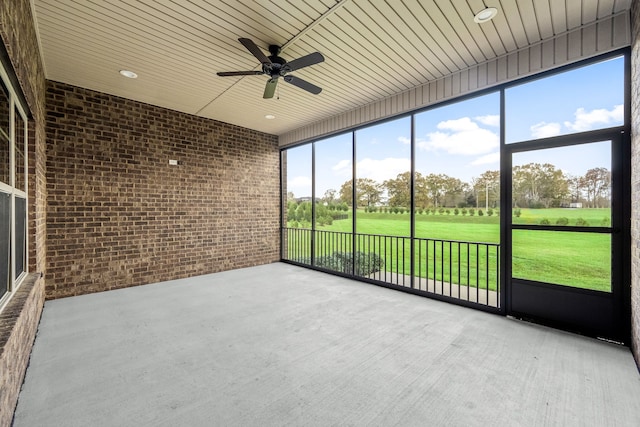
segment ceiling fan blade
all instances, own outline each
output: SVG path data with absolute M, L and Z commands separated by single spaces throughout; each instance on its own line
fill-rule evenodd
M 315 85 L 304 80 L 290 75 L 284 77 L 285 81 L 294 85 L 313 94 L 319 94 L 322 90 L 321 88 Z
M 287 72 L 296 70 L 325 61 L 323 55 L 318 52 L 315 52 L 310 54 L 286 63 L 285 66 L 287 68 Z
M 244 45 L 246 49 L 250 51 L 262 64 L 271 64 L 271 62 L 267 56 L 263 52 L 251 39 L 245 38 L 239 38 L 238 40 Z
M 267 81 L 264 92 L 263 97 L 265 99 L 273 98 L 275 91 L 277 86 L 278 80 L 277 78 L 272 78 Z
M 240 76 L 257 75 L 261 75 L 264 73 L 261 71 L 234 71 L 232 72 L 217 72 L 216 74 L 219 76 Z

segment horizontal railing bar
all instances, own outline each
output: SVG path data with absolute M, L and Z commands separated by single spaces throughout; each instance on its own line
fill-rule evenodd
M 381 234 L 357 233 L 337 231 L 321 230 L 315 230 L 316 233 L 333 233 L 346 235 L 350 235 L 354 234 L 358 236 L 368 236 L 396 238 L 406 240 L 412 239 L 408 236 L 387 235 Z M 459 240 L 455 240 L 439 239 L 419 237 L 415 237 L 414 240 L 419 241 L 430 241 L 452 243 L 468 243 L 472 244 L 485 245 L 495 247 L 499 247 L 501 243 L 485 242 L 471 242 Z M 285 227 L 284 230 L 296 230 L 315 231 L 307 228 L 291 228 Z

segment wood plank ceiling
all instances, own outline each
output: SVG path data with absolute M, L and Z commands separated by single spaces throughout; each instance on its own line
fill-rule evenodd
M 632 0 L 266 0 L 32 0 L 47 78 L 135 100 L 275 134 L 282 134 L 305 125 L 381 99 L 553 37 L 629 9 Z M 217 77 L 217 71 L 260 70 L 258 62 L 238 41 L 239 36 L 249 38 L 266 51 L 270 44 L 283 46 L 281 56 L 289 61 L 318 50 L 325 56 L 325 62 L 291 73 L 321 87 L 323 91 L 317 96 L 281 81 L 275 98 L 266 100 L 262 98 L 267 76 Z M 498 8 L 498 14 L 491 22 L 476 24 L 472 17 L 486 6 Z M 135 71 L 140 77 L 128 80 L 118 73 L 123 69 Z M 264 119 L 267 114 L 275 115 L 275 120 Z

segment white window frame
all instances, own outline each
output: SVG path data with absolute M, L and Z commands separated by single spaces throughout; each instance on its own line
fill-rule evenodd
M 9 93 L 9 184 L 0 182 L 0 191 L 9 194 L 11 199 L 11 226 L 9 276 L 9 289 L 4 295 L 0 295 L 0 313 L 23 282 L 29 271 L 29 234 L 28 230 L 29 202 L 27 191 L 28 187 L 28 149 L 29 145 L 28 132 L 28 117 L 25 110 L 19 101 L 11 80 L 2 63 L 0 61 L 0 79 Z M 25 215 L 24 264 L 24 271 L 15 278 L 16 264 L 16 220 L 15 200 L 17 196 L 26 200 Z M 24 179 L 24 188 L 16 188 L 16 131 L 16 113 L 22 119 L 24 126 Z

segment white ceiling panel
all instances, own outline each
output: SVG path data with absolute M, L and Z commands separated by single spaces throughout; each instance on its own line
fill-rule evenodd
M 629 9 L 631 0 L 234 0 L 32 0 L 47 78 L 53 80 L 279 135 L 396 95 L 524 48 Z M 279 79 L 278 90 L 272 99 L 261 98 L 268 76 L 218 77 L 216 72 L 262 70 L 259 62 L 237 39 L 242 37 L 251 39 L 268 55 L 268 45 L 284 46 L 280 56 L 289 61 L 317 51 L 325 57 L 325 61 L 290 73 L 323 88 L 322 93 L 314 95 Z M 474 14 L 486 6 L 496 7 L 499 13 L 492 21 L 478 25 L 473 20 Z M 138 72 L 138 79 L 130 80 L 118 75 L 121 68 Z M 276 115 L 274 120 L 265 119 L 266 114 Z

